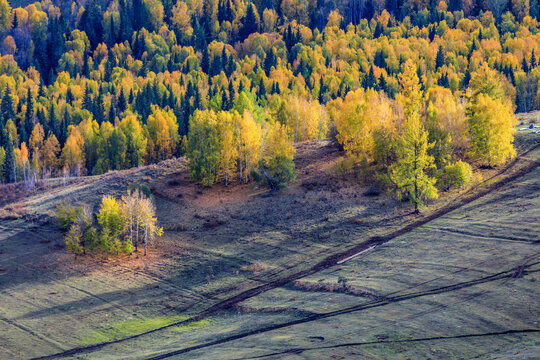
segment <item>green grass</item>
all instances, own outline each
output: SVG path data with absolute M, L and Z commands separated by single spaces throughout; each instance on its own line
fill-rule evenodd
M 117 340 L 147 332 L 189 319 L 189 316 L 160 316 L 160 317 L 132 320 L 115 323 L 108 327 L 96 331 L 91 335 L 82 339 L 81 342 L 82 345 L 88 345 L 111 341 Z M 208 319 L 177 326 L 171 327 L 170 330 L 175 331 L 184 331 L 198 329 L 209 325 Z

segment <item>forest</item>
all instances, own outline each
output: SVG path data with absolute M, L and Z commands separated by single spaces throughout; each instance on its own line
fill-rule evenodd
M 362 180 L 379 182 L 420 206 L 444 187 L 461 186 L 473 178 L 471 165 L 495 167 L 514 157 L 513 134 L 516 123 L 514 113 L 540 109 L 538 50 L 540 43 L 537 1 L 521 0 L 453 0 L 448 3 L 420 0 L 257 0 L 164 0 L 42 1 L 13 8 L 7 0 L 0 0 L 0 177 L 4 183 L 23 181 L 30 187 L 39 179 L 101 174 L 187 155 L 192 180 L 208 187 L 215 183 L 247 182 L 265 177 L 272 187 L 294 180 L 294 143 L 314 139 L 334 138 L 347 155 L 336 167 L 345 174 L 355 174 Z

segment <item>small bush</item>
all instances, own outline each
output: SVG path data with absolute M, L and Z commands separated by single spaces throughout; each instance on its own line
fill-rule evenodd
M 473 174 L 471 165 L 467 163 L 460 160 L 445 167 L 445 172 L 446 186 L 455 186 L 459 188 L 467 184 L 471 181 Z
M 335 171 L 337 175 L 346 178 L 352 173 L 353 173 L 356 161 L 356 159 L 352 157 L 347 156 L 339 159 L 335 167 Z
M 80 207 L 76 207 L 62 203 L 57 206 L 56 219 L 58 227 L 63 230 L 68 230 L 76 221 L 81 214 L 84 208 Z
M 273 189 L 279 189 L 284 187 L 296 180 L 296 171 L 294 161 L 286 156 L 278 155 L 268 161 L 263 161 L 260 165 L 261 171 L 260 171 L 266 185 Z
M 260 173 L 254 169 L 252 169 L 250 173 L 251 178 L 256 182 L 260 182 L 262 178 Z
M 66 245 L 66 249 L 70 252 L 77 254 L 82 254 L 84 251 L 84 240 L 81 228 L 77 224 L 73 224 L 70 228 L 65 238 Z
M 97 249 L 98 245 L 98 240 L 97 231 L 93 226 L 93 218 L 92 209 L 87 206 L 83 207 L 80 207 L 80 212 L 66 235 L 65 241 L 67 250 L 76 254 L 81 254 L 85 253 L 87 249 L 91 251 Z

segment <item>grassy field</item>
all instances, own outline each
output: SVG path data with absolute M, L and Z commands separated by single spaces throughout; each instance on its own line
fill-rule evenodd
M 66 185 L 56 183 L 23 200 L 5 205 L 0 214 L 0 303 L 0 359 L 27 359 L 62 353 L 67 357 L 89 359 L 170 357 L 215 359 L 268 358 L 483 358 L 530 358 L 540 351 L 539 241 L 540 237 L 540 170 L 536 168 L 521 176 L 515 174 L 540 160 L 540 148 L 529 152 L 499 176 L 497 170 L 485 171 L 483 179 L 497 178 L 466 191 L 445 193 L 420 216 L 413 215 L 411 206 L 384 196 L 366 197 L 362 187 L 333 175 L 333 165 L 341 154 L 326 142 L 311 142 L 298 145 L 298 181 L 294 186 L 270 197 L 255 195 L 261 190 L 249 185 L 203 189 L 188 182 L 184 159 L 147 167 L 78 180 Z M 52 221 L 54 206 L 60 201 L 97 204 L 102 194 L 121 194 L 134 180 L 152 187 L 160 221 L 166 230 L 165 236 L 154 243 L 147 258 L 135 255 L 118 259 L 77 258 L 64 251 L 62 237 Z M 539 143 L 539 136 L 518 133 L 517 144 L 521 154 Z M 488 186 L 511 176 L 516 178 L 491 192 Z M 486 194 L 461 206 L 460 201 L 484 190 Z M 388 241 L 374 243 L 375 248 L 362 243 L 388 235 Z M 440 209 L 454 205 L 455 210 L 438 217 Z M 361 249 L 370 250 L 337 265 Z M 405 231 L 399 229 L 416 223 Z

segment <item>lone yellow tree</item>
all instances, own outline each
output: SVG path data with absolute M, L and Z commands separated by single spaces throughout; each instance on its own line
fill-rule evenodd
M 390 175 L 397 188 L 397 195 L 400 199 L 406 194 L 415 207 L 417 213 L 425 198 L 437 198 L 438 194 L 435 185 L 436 179 L 429 176 L 426 171 L 434 167 L 434 158 L 428 154 L 428 149 L 433 145 L 428 143 L 428 133 L 425 129 L 420 118 L 421 101 L 422 97 L 420 86 L 415 67 L 412 61 L 408 60 L 405 65 L 405 70 L 399 77 L 402 89 L 401 100 L 403 102 L 405 119 L 396 145 L 397 161 L 390 169 Z

